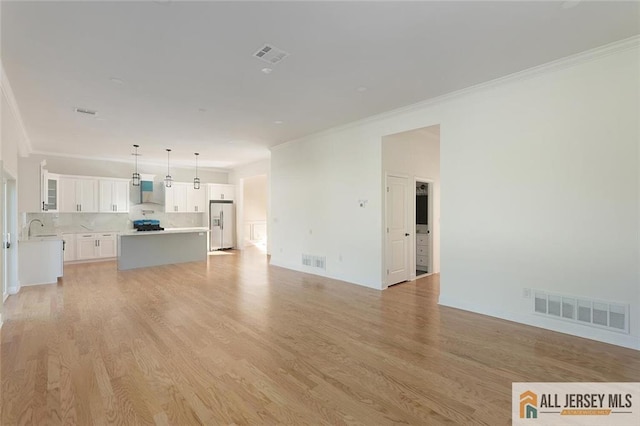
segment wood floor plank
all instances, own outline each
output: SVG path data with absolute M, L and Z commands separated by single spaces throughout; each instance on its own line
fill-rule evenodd
M 512 381 L 640 381 L 640 357 L 638 352 L 437 305 L 439 290 L 438 275 L 395 286 L 382 292 L 312 275 L 269 266 L 265 255 L 254 249 L 223 256 L 211 256 L 207 261 L 118 272 L 114 262 L 65 265 L 65 277 L 56 285 L 26 288 L 5 302 L 0 351 L 1 425 L 128 425 L 253 425 L 298 424 L 319 425 L 510 424 Z

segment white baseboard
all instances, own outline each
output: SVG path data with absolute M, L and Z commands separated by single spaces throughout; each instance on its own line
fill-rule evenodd
M 10 285 L 8 288 L 8 294 L 10 295 L 14 295 L 18 293 L 20 291 L 21 287 L 20 283 L 18 282 L 13 285 Z

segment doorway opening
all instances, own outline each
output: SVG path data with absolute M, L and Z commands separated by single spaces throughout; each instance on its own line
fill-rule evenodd
M 383 246 L 383 287 L 411 280 L 440 272 L 440 246 L 439 242 L 440 204 L 440 124 L 389 135 L 382 137 L 382 173 L 385 178 L 383 184 Z M 405 177 L 406 186 L 395 183 L 395 192 L 390 177 Z M 403 192 L 400 186 L 406 187 L 406 195 L 402 196 Z M 403 246 L 400 236 L 405 238 Z
M 416 180 L 415 189 L 415 222 L 416 236 L 415 240 L 416 246 L 415 250 L 416 258 L 415 264 L 416 266 L 415 270 L 416 278 L 432 273 L 432 248 L 431 227 L 430 220 L 433 216 L 432 208 L 433 208 L 432 198 L 430 194 L 433 184 L 425 179 Z
M 241 247 L 249 247 L 254 246 L 263 253 L 267 253 L 267 225 L 268 203 L 268 175 L 258 175 L 241 179 L 242 193 L 242 206 L 243 238 Z

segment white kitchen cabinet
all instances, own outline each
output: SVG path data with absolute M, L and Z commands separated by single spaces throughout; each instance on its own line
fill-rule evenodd
M 189 212 L 194 212 L 199 213 L 206 212 L 207 204 L 207 192 L 206 188 L 202 187 L 199 189 L 194 189 L 191 183 L 187 188 L 187 197 L 186 210 Z
M 99 207 L 99 212 L 125 213 L 129 211 L 129 180 L 111 179 L 100 179 L 99 184 L 99 198 L 100 202 Z
M 112 258 L 117 256 L 117 250 L 116 233 L 101 233 L 97 235 L 97 240 L 98 244 L 97 257 L 100 258 Z
M 18 272 L 20 284 L 22 286 L 57 283 L 57 278 L 63 276 L 63 244 L 61 239 L 53 238 L 54 239 L 33 240 L 24 240 L 18 242 Z
M 170 188 L 165 188 L 165 212 L 169 213 L 206 212 L 206 189 L 195 190 L 192 183 L 174 182 Z
M 95 234 L 91 233 L 87 234 L 76 234 L 76 260 L 83 260 L 92 259 L 96 258 L 96 250 L 97 244 Z
M 59 188 L 60 192 L 59 199 L 59 212 L 98 212 L 98 180 L 89 178 L 79 178 L 67 176 L 60 176 L 59 181 Z
M 209 200 L 235 200 L 235 186 L 228 184 L 208 184 Z
M 422 271 L 431 272 L 429 269 L 429 234 L 416 234 L 416 269 Z
M 116 233 L 88 233 L 84 234 L 76 234 L 76 260 L 87 260 L 105 258 L 112 258 L 117 256 Z
M 57 212 L 59 208 L 58 195 L 59 197 L 59 175 L 48 173 L 45 169 L 41 168 L 41 210 L 45 212 Z
M 62 234 L 63 241 L 64 259 L 65 262 L 74 261 L 76 260 L 76 234 Z

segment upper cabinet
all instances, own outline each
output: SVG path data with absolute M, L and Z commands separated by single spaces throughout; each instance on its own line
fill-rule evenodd
M 124 213 L 129 212 L 129 181 L 125 179 L 99 179 L 99 212 Z
M 187 183 L 173 182 L 171 187 L 165 187 L 165 212 L 170 213 L 180 213 L 186 211 L 187 201 Z
M 44 173 L 41 173 L 41 211 L 48 212 L 58 212 L 59 206 L 58 200 L 59 194 L 59 175 L 51 174 L 45 171 Z
M 204 185 L 199 189 L 194 189 L 193 184 L 189 184 L 187 191 L 187 212 L 195 212 L 197 213 L 206 212 L 207 204 L 207 190 Z
M 68 176 L 59 176 L 59 212 L 98 212 L 98 179 L 84 178 Z
M 193 188 L 193 183 L 174 182 L 170 188 L 165 188 L 165 212 L 170 213 L 201 213 L 206 212 L 206 201 L 207 191 L 203 188 L 197 190 Z
M 209 200 L 235 200 L 235 189 L 234 185 L 226 184 L 208 184 Z

